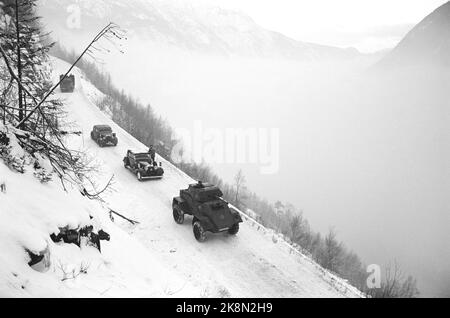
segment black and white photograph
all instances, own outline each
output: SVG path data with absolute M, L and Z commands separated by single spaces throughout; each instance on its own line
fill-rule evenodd
M 167 300 L 166 313 L 274 313 L 282 309 L 283 300 L 365 298 L 368 303 L 378 298 L 450 298 L 450 0 L 0 0 L 0 299 L 145 299 L 155 305 Z

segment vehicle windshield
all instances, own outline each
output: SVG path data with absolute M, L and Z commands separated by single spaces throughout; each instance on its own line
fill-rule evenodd
M 135 160 L 139 162 L 143 162 L 152 163 L 152 160 L 150 155 L 148 154 L 138 154 L 136 155 L 135 156 Z

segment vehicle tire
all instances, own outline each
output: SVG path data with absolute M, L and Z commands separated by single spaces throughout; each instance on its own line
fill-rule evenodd
M 228 231 L 229 234 L 232 235 L 236 235 L 239 231 L 239 223 L 237 223 L 233 225 Z
M 91 132 L 90 136 L 91 134 L 91 139 L 94 140 L 95 140 L 93 132 Z
M 173 216 L 176 223 L 181 225 L 182 224 L 184 223 L 184 213 L 181 209 L 178 204 L 174 204 L 173 209 Z
M 141 172 L 138 171 L 136 174 L 138 181 L 143 181 L 142 175 Z
M 206 232 L 201 224 L 200 220 L 193 223 L 193 229 L 194 235 L 197 241 L 200 242 L 205 242 L 206 240 Z

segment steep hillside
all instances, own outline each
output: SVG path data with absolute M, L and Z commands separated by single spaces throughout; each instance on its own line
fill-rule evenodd
M 181 279 L 173 272 L 163 267 L 140 242 L 111 222 L 105 209 L 97 202 L 91 201 L 82 196 L 77 188 L 68 188 L 66 193 L 62 188 L 60 181 L 53 175 L 53 181 L 43 184 L 33 175 L 37 172 L 51 171 L 51 167 L 45 159 L 36 155 L 32 156 L 19 146 L 12 129 L 0 124 L 0 134 L 8 138 L 8 154 L 26 167 L 23 174 L 11 170 L 0 159 L 0 250 L 0 297 L 171 297 L 200 296 L 200 290 L 191 289 L 185 278 Z M 95 231 L 103 230 L 111 235 L 110 241 L 101 241 L 101 252 L 92 246 L 60 243 L 52 242 L 50 235 L 59 233 L 61 228 L 67 227 L 71 229 L 82 228 L 93 224 Z M 45 259 L 31 268 L 28 264 L 31 260 L 31 255 L 42 255 Z M 0 150 L 5 151 L 3 141 L 0 145 Z M 39 163 L 40 169 L 36 170 L 36 163 Z
M 403 66 L 421 66 L 425 65 L 446 66 L 450 66 L 450 2 L 448 2 L 438 8 L 421 21 L 418 25 L 413 28 L 391 53 L 386 56 L 379 64 L 379 67 L 385 68 Z
M 40 11 L 44 22 L 58 40 L 65 44 L 65 38 L 78 39 L 85 42 L 89 39 L 88 35 L 112 21 L 128 31 L 129 38 L 138 38 L 144 42 L 157 43 L 200 52 L 218 54 L 228 56 L 277 57 L 302 60 L 345 59 L 358 57 L 359 53 L 354 49 L 347 50 L 296 41 L 281 34 L 267 30 L 259 26 L 248 16 L 244 13 L 212 6 L 203 3 L 199 4 L 193 1 L 157 0 L 105 1 L 93 1 L 85 0 L 74 2 L 70 0 L 41 1 Z
M 175 223 L 172 218 L 171 203 L 173 197 L 193 180 L 162 159 L 166 174 L 163 180 L 143 183 L 137 181 L 135 176 L 123 167 L 122 159 L 128 149 L 139 151 L 146 151 L 147 147 L 136 140 L 112 122 L 108 115 L 101 112 L 93 103 L 102 95 L 91 84 L 84 80 L 80 72 L 75 71 L 78 87 L 73 94 L 60 95 L 66 99 L 69 119 L 83 133 L 82 137 L 75 137 L 70 140 L 71 147 L 85 149 L 102 167 L 96 182 L 103 184 L 114 174 L 113 190 L 105 194 L 104 199 L 109 207 L 141 222 L 135 227 L 126 226 L 123 228 L 133 237 L 138 239 L 152 256 L 154 261 L 164 266 L 186 280 L 187 286 L 191 285 L 197 290 L 201 290 L 201 296 L 228 297 L 356 297 L 362 296 L 355 288 L 323 269 L 289 245 L 279 237 L 247 217 L 237 238 L 226 235 L 211 235 L 205 244 L 198 244 L 192 234 L 192 228 L 188 221 L 182 226 Z M 119 145 L 115 148 L 100 148 L 90 139 L 89 132 L 94 124 L 110 124 L 119 137 Z M 63 62 L 55 61 L 56 75 L 68 66 Z

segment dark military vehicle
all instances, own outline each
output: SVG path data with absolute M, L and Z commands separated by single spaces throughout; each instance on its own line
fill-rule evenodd
M 218 187 L 210 184 L 200 182 L 198 183 L 189 185 L 188 189 L 180 191 L 180 196 L 173 199 L 173 216 L 176 223 L 183 224 L 185 215 L 193 215 L 193 230 L 195 238 L 200 242 L 206 241 L 206 232 L 218 233 L 223 232 L 227 232 L 232 235 L 236 235 L 239 230 L 239 225 L 242 221 L 240 214 L 236 211 L 230 208 L 228 203 L 222 198 L 223 194 Z
M 113 133 L 112 129 L 110 126 L 106 125 L 95 125 L 91 133 L 91 137 L 100 147 L 104 147 L 109 145 L 112 146 L 117 146 L 118 142 L 118 139 L 115 133 Z
M 129 169 L 131 171 L 136 175 L 138 180 L 142 181 L 150 179 L 160 179 L 164 176 L 164 171 L 160 162 L 159 167 L 156 161 L 152 159 L 152 155 L 149 153 L 134 153 L 129 149 L 126 156 L 123 160 L 125 168 Z
M 70 93 L 74 92 L 75 86 L 75 76 L 73 75 L 66 76 L 64 79 L 64 75 L 60 75 L 60 79 L 61 83 L 60 84 L 60 88 L 62 93 Z

